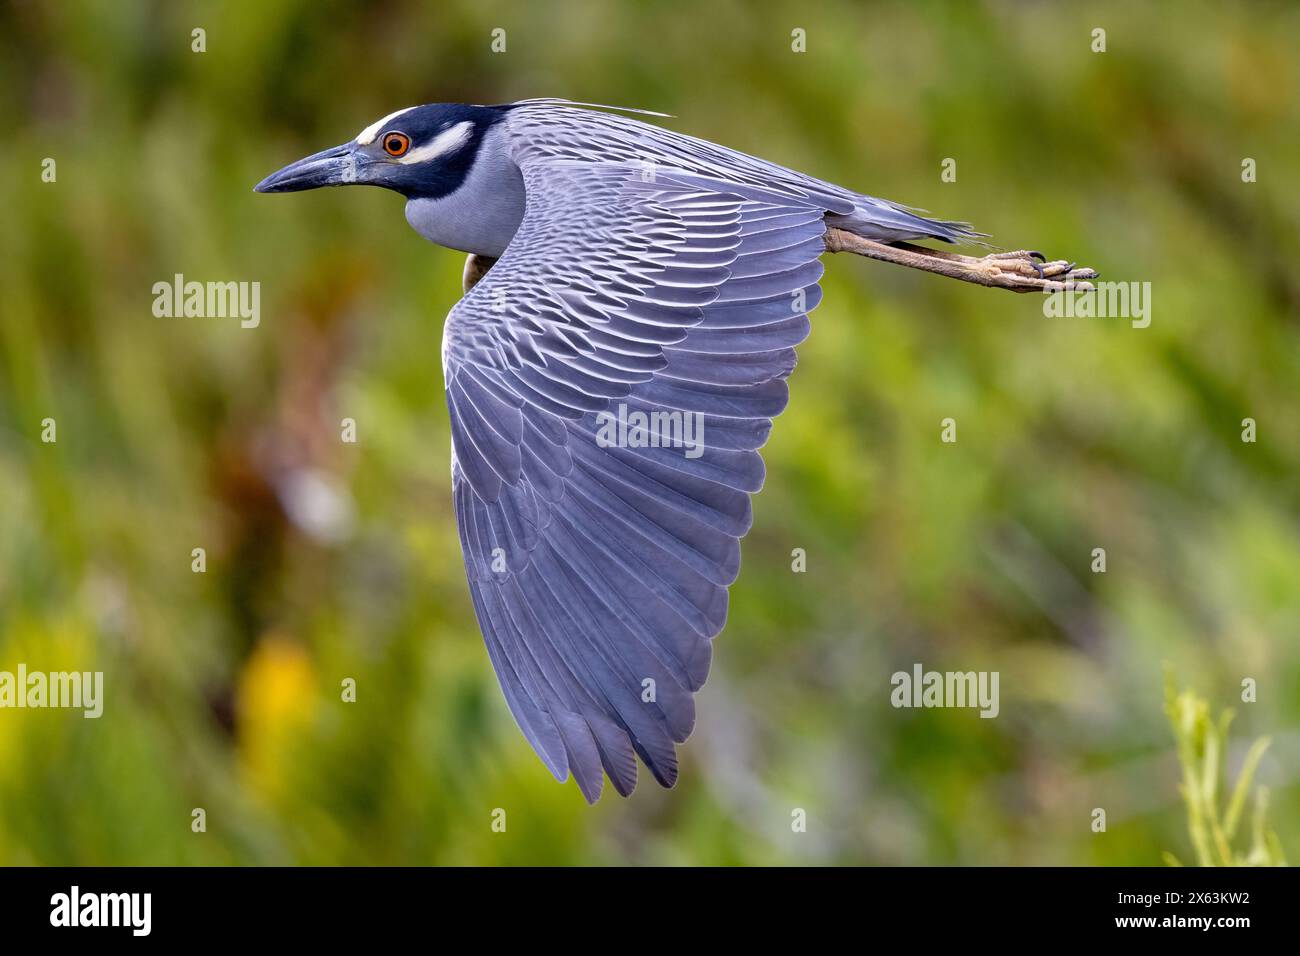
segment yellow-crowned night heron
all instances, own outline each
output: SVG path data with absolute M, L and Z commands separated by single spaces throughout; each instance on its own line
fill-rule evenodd
M 377 184 L 405 195 L 407 221 L 427 240 L 468 253 L 464 295 L 447 317 L 441 353 L 451 426 L 454 503 L 473 603 L 501 689 L 526 738 L 558 780 L 572 773 L 587 800 L 597 800 L 606 773 L 621 795 L 636 786 L 637 754 L 664 787 L 677 780 L 676 743 L 686 740 L 694 723 L 693 693 L 703 685 L 740 563 L 739 542 L 751 525 L 750 497 L 764 482 L 760 449 L 788 399 L 787 380 L 819 299 L 824 251 L 849 251 L 978 283 L 1021 291 L 1063 288 L 1096 275 L 1027 251 L 966 257 L 910 245 L 914 240 L 971 241 L 981 237 L 965 224 L 939 220 L 720 146 L 611 112 L 557 100 L 533 100 L 501 106 L 429 105 L 398 111 L 365 128 L 353 141 L 294 163 L 261 182 L 258 192 L 283 192 L 346 184 Z

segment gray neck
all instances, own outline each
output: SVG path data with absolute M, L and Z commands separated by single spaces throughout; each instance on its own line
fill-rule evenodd
M 503 129 L 498 125 L 487 131 L 474 162 L 464 181 L 455 191 L 438 198 L 413 198 L 406 203 L 405 212 L 408 222 L 423 237 L 442 246 L 478 255 L 500 257 L 522 220 L 525 202 L 523 179 L 518 167 L 510 157 Z

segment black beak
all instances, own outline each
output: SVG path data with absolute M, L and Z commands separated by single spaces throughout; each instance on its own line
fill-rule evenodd
M 255 186 L 255 191 L 262 193 L 291 192 L 353 183 L 358 181 L 357 174 L 360 158 L 354 150 L 354 144 L 348 143 L 322 151 L 293 163 L 267 177 Z

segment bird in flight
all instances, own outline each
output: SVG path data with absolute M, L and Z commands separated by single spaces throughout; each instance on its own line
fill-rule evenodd
M 621 796 L 634 790 L 640 760 L 664 788 L 678 779 L 677 746 L 693 731 L 695 693 L 704 684 L 740 564 L 739 542 L 752 525 L 751 498 L 765 480 L 760 450 L 788 399 L 787 381 L 821 295 L 822 254 L 846 251 L 975 283 L 1023 292 L 1083 288 L 1096 273 L 1025 250 L 970 257 L 914 245 L 914 241 L 977 242 L 984 237 L 963 223 L 925 218 L 917 211 L 625 115 L 639 112 L 545 98 L 497 106 L 434 104 L 399 110 L 366 127 L 351 141 L 292 163 L 256 185 L 267 194 L 359 183 L 401 192 L 409 225 L 434 243 L 467 253 L 463 298 L 449 311 L 443 333 L 442 360 L 452 439 L 451 469 L 454 505 L 473 605 L 502 691 L 523 734 L 558 781 L 572 774 L 587 802 L 599 799 L 606 774 Z

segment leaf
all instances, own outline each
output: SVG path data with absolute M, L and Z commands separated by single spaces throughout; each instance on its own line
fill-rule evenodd
M 1226 837 L 1230 840 L 1234 837 L 1250 788 L 1252 780 L 1261 758 L 1272 742 L 1270 737 L 1263 737 L 1254 742 L 1247 753 L 1237 780 L 1236 785 L 1228 806 L 1223 827 Z

